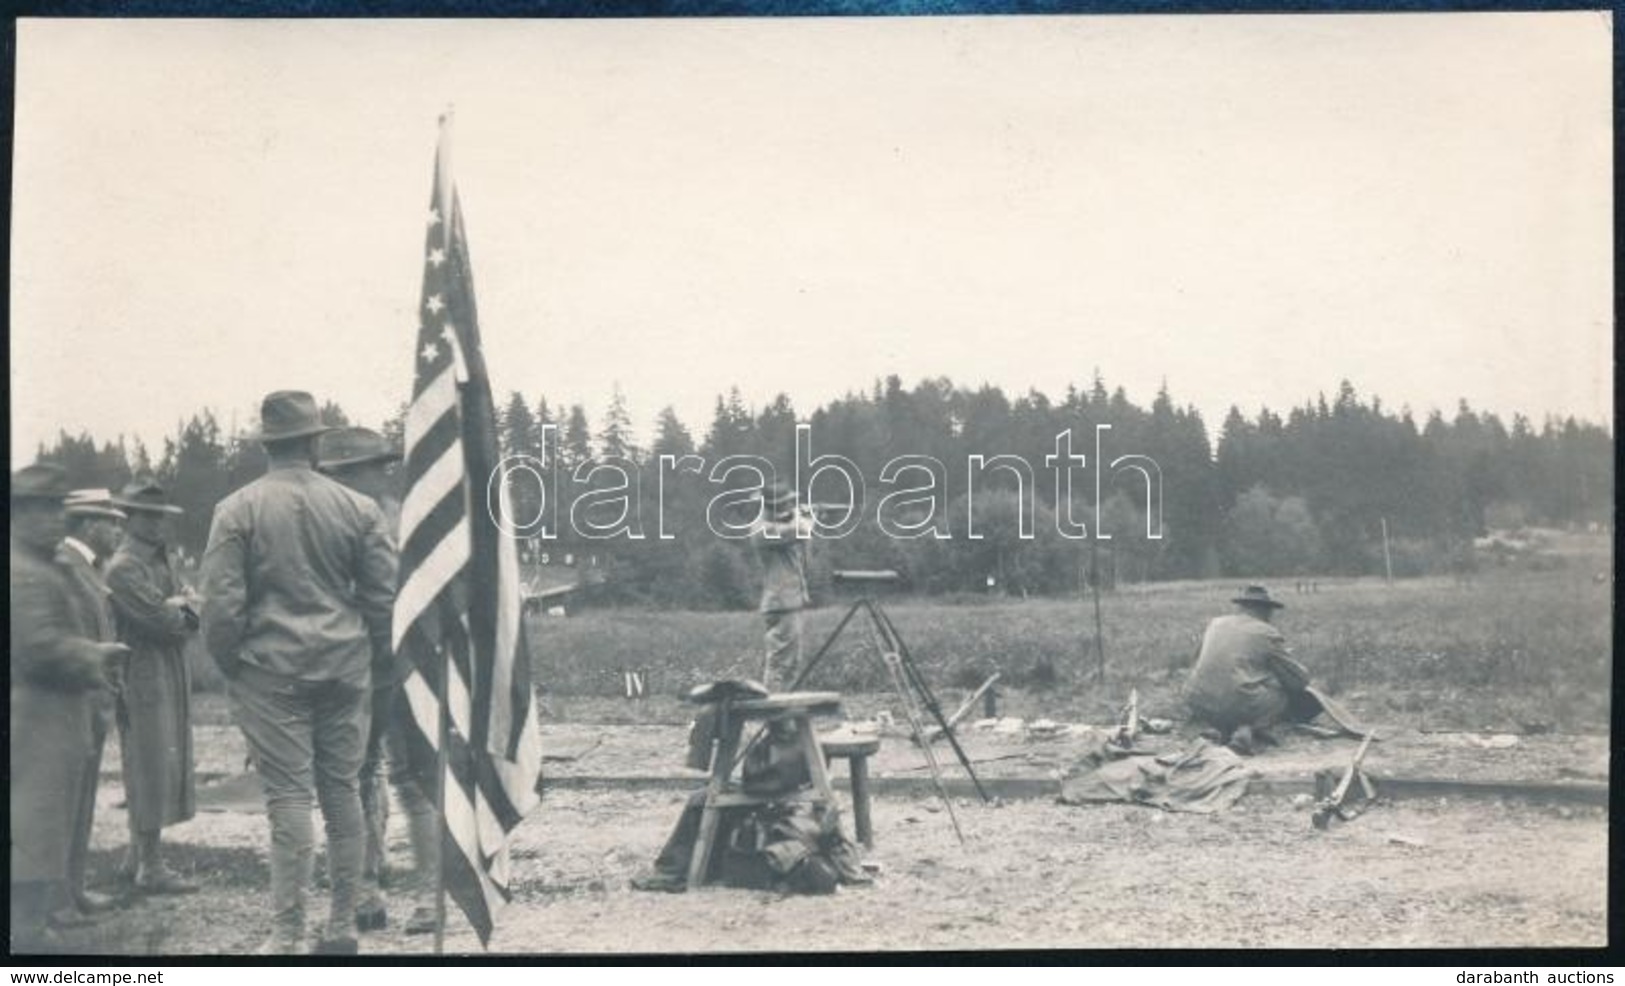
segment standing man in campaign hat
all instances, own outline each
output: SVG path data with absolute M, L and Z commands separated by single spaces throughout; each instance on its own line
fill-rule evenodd
M 408 731 L 411 727 L 402 689 L 412 667 L 387 650 L 373 654 L 371 727 L 359 780 L 366 835 L 363 875 L 364 896 L 357 913 L 357 926 L 363 930 L 382 928 L 388 920 L 381 884 L 387 861 L 387 799 L 380 768 L 387 762 L 389 784 L 394 787 L 406 816 L 415 869 L 407 888 L 415 898 L 415 907 L 403 930 L 408 934 L 431 934 L 436 927 L 432 900 L 437 872 L 440 834 L 435 804 L 416 779 L 424 765 L 412 763 Z M 391 544 L 397 547 L 400 506 L 392 467 L 402 459 L 381 434 L 364 427 L 338 428 L 320 437 L 318 448 L 318 470 L 377 503 L 388 522 Z
M 108 587 L 103 576 L 105 566 L 118 547 L 126 515 L 114 505 L 111 491 L 104 489 L 73 490 L 65 501 L 66 533 L 56 553 L 56 560 L 68 575 L 80 626 L 97 641 L 108 643 L 117 641 L 116 626 Z M 91 744 L 73 820 L 73 840 L 70 850 L 66 894 L 52 918 L 61 924 L 89 918 L 114 908 L 115 899 L 92 891 L 86 886 L 86 867 L 104 744 L 114 719 L 114 694 L 124 671 L 122 660 L 108 667 L 111 687 L 92 692 Z
M 806 571 L 808 544 L 813 528 L 812 514 L 800 508 L 795 489 L 775 482 L 761 491 L 761 511 L 749 530 L 749 538 L 763 565 L 763 585 L 759 608 L 766 624 L 764 665 L 761 683 L 770 689 L 791 687 L 799 673 L 802 660 L 803 611 L 809 601 Z
M 265 791 L 271 838 L 272 929 L 264 951 L 288 955 L 303 951 L 307 934 L 305 900 L 313 869 L 312 789 L 326 825 L 332 906 L 313 952 L 322 955 L 356 953 L 355 921 L 364 855 L 364 830 L 357 782 L 369 734 L 371 670 L 376 656 L 390 652 L 390 621 L 395 592 L 396 556 L 385 517 L 375 502 L 314 470 L 318 437 L 331 429 L 321 423 L 314 397 L 304 391 L 277 391 L 262 400 L 260 440 L 270 461 L 267 474 L 224 498 L 215 508 L 203 564 L 205 593 L 203 631 L 208 652 L 228 679 L 236 719 L 256 759 Z
M 128 515 L 123 542 L 109 564 L 106 575 L 120 638 L 132 651 L 119 687 L 116 709 L 131 842 L 125 873 L 134 892 L 150 895 L 189 894 L 199 887 L 170 870 L 161 858 L 161 829 L 192 819 L 196 813 L 194 756 L 191 723 L 191 678 L 184 651 L 187 641 L 198 631 L 201 599 L 178 578 L 169 543 L 170 520 L 184 511 L 169 502 L 165 489 L 149 476 L 137 476 L 113 502 Z
M 69 861 L 75 836 L 75 813 L 82 797 L 92 749 L 94 695 L 108 686 L 108 668 L 128 652 L 122 644 L 100 641 L 85 626 L 66 572 L 54 559 L 64 535 L 64 504 L 70 492 L 62 468 L 39 463 L 12 473 L 10 489 L 11 532 L 10 631 L 10 890 L 11 942 L 14 952 L 61 945 L 50 913 L 73 894 L 68 884 Z

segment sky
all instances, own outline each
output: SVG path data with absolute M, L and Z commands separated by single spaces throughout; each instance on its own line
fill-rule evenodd
M 496 392 L 585 405 L 596 427 L 617 384 L 643 436 L 666 404 L 701 436 L 717 396 L 734 384 L 758 408 L 784 391 L 803 412 L 890 373 L 1060 394 L 1100 373 L 1144 405 L 1163 383 L 1216 431 L 1228 406 L 1286 408 L 1349 380 L 1390 407 L 1453 410 L 1458 399 L 1495 412 L 1612 420 L 1612 220 L 1609 14 L 1526 14 L 379 22 L 22 20 L 18 32 L 11 284 L 11 437 L 15 467 L 60 430 L 142 438 L 156 453 L 180 420 L 207 406 L 229 427 L 252 428 L 265 392 L 303 388 L 375 426 L 408 397 L 438 115 L 455 107 L 454 175 L 465 213 L 485 348 Z

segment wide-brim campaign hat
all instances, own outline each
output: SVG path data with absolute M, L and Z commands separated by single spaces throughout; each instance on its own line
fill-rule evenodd
M 799 501 L 799 496 L 795 489 L 781 483 L 775 483 L 760 489 L 759 494 L 765 506 L 771 509 L 780 509 L 790 506 L 795 506 Z
M 1276 600 L 1271 597 L 1267 588 L 1260 585 L 1249 585 L 1243 590 L 1242 594 L 1231 599 L 1234 604 L 1256 606 L 1264 608 L 1276 609 L 1285 608 L 1285 604 Z
M 59 503 L 67 498 L 70 492 L 65 472 L 61 467 L 48 463 L 37 463 L 12 472 L 9 497 L 13 501 L 54 501 Z
M 726 679 L 711 682 L 694 687 L 685 696 L 687 701 L 699 704 L 705 704 L 738 699 L 759 699 L 768 697 L 770 693 L 767 688 L 760 683 L 750 679 Z
M 64 503 L 66 514 L 72 517 L 98 517 L 121 520 L 127 519 L 127 514 L 115 506 L 111 491 L 104 488 L 71 490 Z
M 317 468 L 324 472 L 368 463 L 400 461 L 401 456 L 380 433 L 362 427 L 335 428 L 323 435 L 319 441 Z
M 302 391 L 278 391 L 267 395 L 261 403 L 261 426 L 255 437 L 262 443 L 280 441 L 323 434 L 334 429 L 322 423 L 315 399 L 310 393 Z
M 184 513 L 183 509 L 168 502 L 166 492 L 163 487 L 154 480 L 147 477 L 138 477 L 129 483 L 112 502 L 117 507 L 128 512 L 158 513 L 176 515 Z

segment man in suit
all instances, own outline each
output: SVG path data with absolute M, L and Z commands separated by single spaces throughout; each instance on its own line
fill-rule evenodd
M 72 491 L 65 502 L 66 532 L 55 558 L 67 573 L 80 629 L 93 639 L 105 643 L 116 642 L 116 628 L 103 568 L 118 546 L 126 515 L 113 505 L 111 492 L 103 488 Z M 63 925 L 85 920 L 112 909 L 116 900 L 87 889 L 86 867 L 104 744 L 113 722 L 113 688 L 91 692 L 91 746 L 74 816 L 65 899 L 61 900 L 52 920 Z M 110 668 L 109 680 L 115 689 L 124 670 L 118 664 Z
M 64 535 L 63 505 L 68 495 L 65 473 L 54 465 L 33 465 L 13 473 L 10 488 L 11 527 L 10 696 L 9 743 L 10 747 L 11 927 L 13 951 L 48 948 L 60 943 L 51 927 L 50 912 L 68 896 L 68 865 L 74 837 L 74 821 L 92 751 L 92 695 L 109 686 L 108 666 L 129 652 L 121 644 L 98 641 L 80 625 L 73 592 L 55 555 Z

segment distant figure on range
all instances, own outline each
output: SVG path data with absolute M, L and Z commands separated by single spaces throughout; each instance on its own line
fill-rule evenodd
M 110 670 L 129 650 L 121 644 L 102 641 L 56 556 L 64 537 L 64 504 L 69 494 L 64 471 L 53 465 L 33 465 L 12 473 L 10 491 L 10 696 L 9 739 L 10 926 L 12 951 L 30 951 L 62 947 L 62 920 L 83 885 L 70 883 L 69 868 L 85 791 L 90 788 L 95 708 L 110 683 Z
M 357 927 L 364 931 L 383 927 L 387 922 L 387 910 L 381 889 L 387 861 L 387 795 L 383 783 L 383 767 L 407 817 L 415 870 L 405 888 L 415 896 L 415 907 L 404 929 L 407 934 L 431 934 L 436 926 L 432 900 L 438 864 L 439 832 L 434 803 L 416 779 L 425 764 L 413 764 L 407 735 L 412 726 L 402 687 L 411 670 L 411 664 L 385 651 L 373 654 L 371 726 L 359 780 L 366 835 L 363 875 L 363 898 L 357 912 Z M 319 440 L 318 470 L 377 503 L 386 518 L 391 545 L 398 550 L 399 502 L 393 466 L 402 459 L 381 435 L 367 428 L 353 427 L 332 430 Z
M 1358 735 L 1364 732 L 1347 713 L 1311 685 L 1308 671 L 1291 657 L 1282 634 L 1272 623 L 1275 612 L 1285 607 L 1261 585 L 1250 585 L 1233 601 L 1239 612 L 1216 618 L 1208 624 L 1193 669 L 1184 687 L 1184 698 L 1195 718 L 1214 728 L 1220 740 L 1242 755 L 1253 755 L 1260 743 L 1276 743 L 1270 728 L 1283 723 L 1307 722 L 1324 712 L 1340 729 Z
M 749 537 L 763 565 L 763 585 L 759 609 L 766 623 L 764 667 L 760 682 L 770 690 L 793 687 L 802 665 L 803 611 L 809 601 L 806 570 L 809 539 L 814 528 L 811 511 L 802 509 L 795 489 L 776 483 L 762 490 L 760 514 L 750 528 Z
M 136 477 L 114 501 L 129 516 L 122 544 L 108 565 L 107 577 L 120 640 L 132 649 L 118 692 L 117 715 L 131 842 L 124 873 L 136 892 L 157 895 L 195 893 L 197 886 L 168 870 L 160 855 L 161 830 L 195 816 L 195 776 L 190 713 L 191 678 L 184 653 L 185 642 L 198 630 L 201 599 L 179 580 L 168 545 L 167 525 L 182 509 L 169 503 L 163 488 L 149 478 Z
M 317 437 L 329 430 L 320 422 L 314 397 L 303 391 L 278 391 L 263 399 L 259 438 L 269 458 L 269 472 L 216 505 L 203 565 L 205 589 L 204 634 L 209 653 L 227 678 L 235 717 L 256 760 L 265 794 L 269 824 L 273 923 L 263 952 L 294 955 L 306 948 L 305 900 L 313 869 L 312 791 L 325 821 L 332 904 L 314 953 L 327 955 L 356 953 L 355 921 L 364 856 L 364 831 L 357 783 L 369 735 L 371 670 L 378 656 L 390 652 L 390 620 L 395 591 L 396 557 L 383 512 L 369 499 L 314 471 Z

